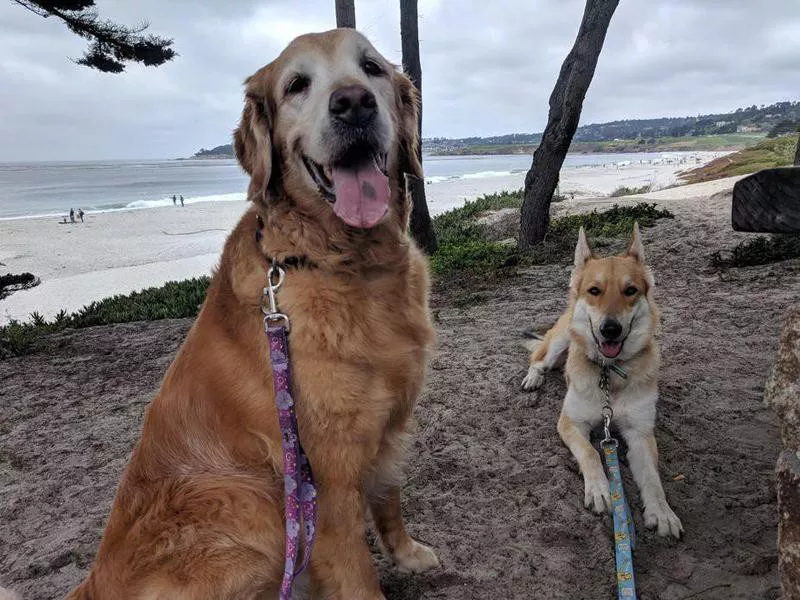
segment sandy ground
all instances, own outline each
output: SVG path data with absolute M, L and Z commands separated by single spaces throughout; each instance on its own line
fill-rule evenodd
M 569 272 L 566 264 L 525 269 L 518 277 L 437 290 L 432 301 L 440 341 L 416 415 L 419 422 L 408 473 L 404 507 L 411 532 L 437 548 L 443 568 L 422 576 L 400 575 L 376 555 L 385 592 L 389 600 L 539 598 L 592 600 L 615 599 L 610 519 L 584 510 L 581 476 L 554 427 L 565 388 L 560 374 L 551 374 L 537 395 L 519 391 L 528 358 L 517 342 L 522 328 L 552 323 L 564 307 Z M 684 541 L 663 540 L 643 528 L 638 492 L 624 470 L 639 535 L 635 558 L 641 600 L 776 600 L 779 596 L 776 548 L 776 503 L 772 472 L 780 446 L 776 420 L 762 402 L 763 385 L 773 361 L 783 316 L 800 295 L 800 261 L 716 273 L 707 266 L 709 254 L 730 247 L 745 236 L 729 231 L 730 194 L 721 193 L 696 199 L 681 199 L 686 190 L 668 190 L 658 200 L 678 216 L 644 231 L 646 248 L 657 278 L 657 297 L 663 313 L 661 398 L 657 435 L 667 496 L 686 528 Z M 51 337 L 48 353 L 0 362 L 0 583 L 21 592 L 26 599 L 61 598 L 88 571 L 122 468 L 139 432 L 143 411 L 192 322 L 180 320 L 101 327 Z
M 247 206 L 244 201 L 191 203 L 184 208 L 169 207 L 88 214 L 84 224 L 61 224 L 55 218 L 0 220 L 0 260 L 2 272 L 31 272 L 41 279 L 41 285 L 30 290 L 18 292 L 0 302 L 0 326 L 10 319 L 26 320 L 34 310 L 50 319 L 62 309 L 73 312 L 95 300 L 191 277 L 209 274 L 217 262 L 226 236 Z M 673 184 L 679 171 L 708 161 L 722 153 L 699 152 L 676 154 L 668 163 L 654 155 L 659 164 L 636 164 L 565 168 L 562 172 L 561 191 L 577 198 L 606 196 L 621 185 L 660 187 Z M 524 183 L 524 172 L 514 175 L 441 181 L 426 187 L 431 214 L 442 213 L 486 193 L 520 189 Z

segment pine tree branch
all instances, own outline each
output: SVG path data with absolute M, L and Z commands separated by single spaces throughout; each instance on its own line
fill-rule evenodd
M 92 9 L 95 0 L 11 0 L 19 5 L 44 18 L 54 16 L 62 20 L 73 33 L 92 42 L 83 57 L 73 62 L 106 72 L 118 73 L 123 71 L 127 62 L 138 62 L 147 66 L 158 66 L 174 58 L 177 54 L 171 47 L 173 40 L 150 35 L 141 35 L 149 28 L 149 23 L 144 22 L 134 27 L 126 27 L 107 20 L 101 20 L 96 10 Z

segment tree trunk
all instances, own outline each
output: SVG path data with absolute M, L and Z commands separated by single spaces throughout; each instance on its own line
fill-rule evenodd
M 356 28 L 356 20 L 354 0 L 335 0 L 336 14 L 336 22 L 338 28 Z
M 549 227 L 551 199 L 559 181 L 559 174 L 579 122 L 584 99 L 593 77 L 611 19 L 620 0 L 587 0 L 583 17 L 574 46 L 564 61 L 557 81 L 549 101 L 550 108 L 548 122 L 539 145 L 534 153 L 532 166 L 526 175 L 524 199 L 521 213 L 520 248 L 529 248 L 543 241 Z
M 419 93 L 421 100 L 422 94 L 422 78 L 419 45 L 417 0 L 400 0 L 401 26 L 402 61 L 405 72 L 413 82 Z M 424 179 L 409 178 L 409 184 L 412 202 L 412 209 L 410 223 L 411 234 L 423 250 L 430 255 L 439 249 L 426 201 Z M 422 160 L 422 104 L 420 100 L 419 127 L 420 143 L 417 150 L 420 163 Z

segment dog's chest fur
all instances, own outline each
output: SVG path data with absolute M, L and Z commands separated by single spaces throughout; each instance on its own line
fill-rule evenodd
M 293 362 L 297 362 L 297 368 L 307 368 L 311 362 L 335 362 L 345 369 L 352 367 L 363 370 L 364 377 L 372 378 L 383 373 L 389 377 L 392 373 L 413 370 L 413 365 L 421 361 L 432 339 L 433 334 L 428 314 L 423 281 L 418 268 L 410 268 L 401 274 L 385 272 L 372 278 L 358 276 L 344 277 L 313 270 L 288 273 L 285 283 L 278 296 L 281 309 L 289 315 L 292 321 L 290 341 Z
M 623 366 L 627 374 L 627 379 L 623 380 L 618 374 L 611 372 L 611 405 L 614 412 L 613 421 L 616 426 L 627 428 L 641 429 L 654 426 L 658 396 L 657 375 L 659 362 L 657 352 L 653 351 L 631 361 Z M 584 349 L 571 347 L 565 370 L 568 382 L 568 388 L 564 403 L 564 411 L 573 421 L 587 423 L 593 428 L 602 423 L 602 408 L 605 402 L 605 396 L 599 385 L 599 367 L 581 355 Z
M 339 440 L 335 444 L 352 442 L 378 448 L 388 431 L 404 430 L 423 381 L 427 354 L 434 336 L 427 305 L 427 278 L 422 257 L 413 248 L 409 253 L 407 264 L 370 274 L 344 275 L 313 269 L 289 271 L 278 295 L 279 308 L 290 316 L 292 326 L 289 341 L 295 391 L 301 428 L 314 437 L 332 435 Z

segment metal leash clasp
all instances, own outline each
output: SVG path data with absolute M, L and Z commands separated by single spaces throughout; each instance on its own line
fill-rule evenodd
M 604 396 L 604 405 L 601 411 L 603 420 L 604 438 L 601 442 L 601 448 L 618 447 L 618 442 L 611 434 L 610 427 L 614 412 L 611 406 L 610 387 L 610 382 L 609 367 L 604 364 L 601 368 L 599 386 Z
M 290 321 L 287 315 L 282 313 L 278 310 L 277 303 L 276 294 L 282 284 L 285 277 L 285 270 L 274 258 L 267 272 L 267 284 L 264 288 L 263 292 L 261 309 L 264 316 L 264 323 L 266 328 L 272 323 L 282 322 L 287 332 L 290 330 Z

